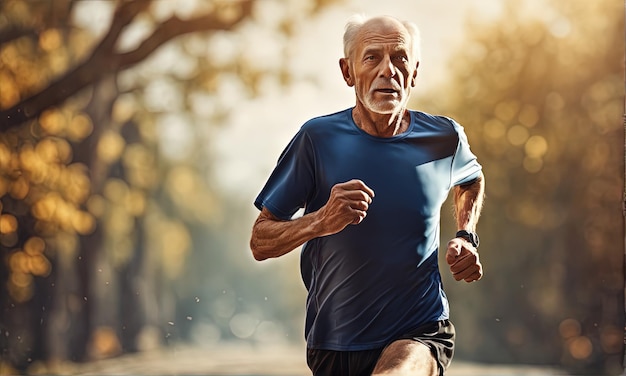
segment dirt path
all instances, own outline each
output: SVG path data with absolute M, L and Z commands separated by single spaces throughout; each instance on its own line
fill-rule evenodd
M 98 361 L 82 365 L 75 365 L 70 369 L 65 370 L 64 374 L 85 375 L 241 375 L 274 376 L 289 375 L 294 376 L 311 375 L 304 361 L 304 350 L 298 347 L 279 347 L 221 346 L 205 348 L 181 347 L 172 349 L 121 356 L 116 358 Z M 567 375 L 555 369 L 539 367 L 521 366 L 486 365 L 455 361 L 445 376 L 532 376 Z

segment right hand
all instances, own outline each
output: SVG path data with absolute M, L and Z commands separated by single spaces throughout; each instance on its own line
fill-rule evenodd
M 470 282 L 477 281 L 481 279 L 483 275 L 483 269 L 479 257 L 479 255 L 475 247 L 465 239 L 455 238 L 448 242 L 446 256 L 446 260 L 449 265 L 454 278 L 457 281 L 464 280 L 469 283 Z
M 337 184 L 332 187 L 329 200 L 318 212 L 324 225 L 325 233 L 328 235 L 337 233 L 344 229 L 347 225 L 351 224 L 355 225 L 361 223 L 366 216 L 369 206 L 372 202 L 375 192 L 359 179 L 354 179 L 349 181 Z

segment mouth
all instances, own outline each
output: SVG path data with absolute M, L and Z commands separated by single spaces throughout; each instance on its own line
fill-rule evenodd
M 390 88 L 378 88 L 380 89 L 375 89 L 376 92 L 387 94 L 397 94 L 398 92 L 397 90 Z

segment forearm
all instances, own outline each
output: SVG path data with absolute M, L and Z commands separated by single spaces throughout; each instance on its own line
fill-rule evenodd
M 456 186 L 454 189 L 454 211 L 458 230 L 465 230 L 475 232 L 476 228 L 482 209 L 484 199 L 485 181 L 482 172 L 478 179 L 469 185 L 461 186 Z
M 322 236 L 320 229 L 320 224 L 315 213 L 311 213 L 296 219 L 284 221 L 276 218 L 264 209 L 257 219 L 254 225 L 250 242 L 250 247 L 255 259 L 260 261 L 265 259 L 279 257 L 290 252 L 308 241 L 316 237 Z
M 335 184 L 331 190 L 329 199 L 325 205 L 318 210 L 307 214 L 299 218 L 285 221 L 277 218 L 267 208 L 263 208 L 253 227 L 250 246 L 256 260 L 262 260 L 282 256 L 310 240 L 314 238 L 335 234 L 341 231 L 349 224 L 358 225 L 364 219 L 375 192 L 360 180 L 354 179 L 349 181 Z

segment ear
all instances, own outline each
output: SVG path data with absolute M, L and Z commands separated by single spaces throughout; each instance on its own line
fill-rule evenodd
M 411 87 L 415 87 L 416 85 L 416 83 L 417 73 L 419 65 L 419 60 L 416 64 L 416 67 L 413 73 L 413 76 L 411 80 Z
M 342 57 L 339 61 L 340 68 L 344 79 L 347 85 L 351 87 L 354 86 L 354 81 L 350 73 L 350 66 L 347 59 Z

